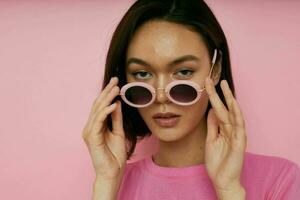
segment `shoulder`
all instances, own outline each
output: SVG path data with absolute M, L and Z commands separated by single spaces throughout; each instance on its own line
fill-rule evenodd
M 269 175 L 268 179 L 269 178 L 279 178 L 279 176 L 285 176 L 299 173 L 299 166 L 294 162 L 285 158 L 276 156 L 258 154 L 247 152 L 246 151 L 244 162 L 244 170 L 246 173 L 248 172 L 254 175 L 258 175 L 258 176 L 262 175 L 266 176 Z
M 260 171 L 269 173 L 282 171 L 287 170 L 297 171 L 298 165 L 294 162 L 285 158 L 276 156 L 258 154 L 254 153 L 246 152 L 245 154 L 244 167 L 246 168 L 250 168 L 254 171 Z
M 246 152 L 244 162 L 242 178 L 243 181 L 250 191 L 257 194 L 259 190 L 263 191 L 268 197 L 267 199 L 289 199 L 295 196 L 300 195 L 300 170 L 298 165 L 294 162 L 285 158 L 276 156 L 256 154 L 254 153 Z M 259 187 L 256 186 L 259 185 Z

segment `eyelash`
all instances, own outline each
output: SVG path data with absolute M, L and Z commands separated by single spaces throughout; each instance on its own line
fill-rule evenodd
M 140 79 L 141 78 L 137 78 L 136 75 L 142 73 L 149 73 L 146 71 L 139 71 L 137 72 L 132 73 L 132 74 L 136 79 Z M 181 72 L 185 71 L 184 72 L 188 71 L 190 74 L 191 76 L 194 72 L 195 71 L 188 69 L 182 69 L 184 70 L 179 70 L 175 73 Z M 184 75 L 183 77 L 185 78 L 189 76 L 190 75 Z

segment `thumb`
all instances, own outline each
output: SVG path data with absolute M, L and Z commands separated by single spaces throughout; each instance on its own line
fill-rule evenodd
M 115 134 L 119 135 L 125 139 L 125 136 L 123 126 L 123 119 L 122 114 L 121 103 L 118 99 L 118 101 L 116 101 L 116 105 L 115 109 L 112 113 L 112 130 L 113 134 Z
M 214 141 L 218 136 L 218 123 L 216 115 L 214 111 L 214 109 L 210 109 L 208 114 L 207 121 L 207 136 L 206 141 Z

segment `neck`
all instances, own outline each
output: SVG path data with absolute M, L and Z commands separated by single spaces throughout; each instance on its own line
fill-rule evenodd
M 204 118 L 200 123 L 198 127 L 192 132 L 187 134 L 185 137 L 180 139 L 181 140 L 169 142 L 159 141 L 159 150 L 152 158 L 155 163 L 160 166 L 165 167 L 187 167 L 202 164 L 204 164 L 204 159 L 206 136 L 207 129 L 206 124 L 206 119 Z

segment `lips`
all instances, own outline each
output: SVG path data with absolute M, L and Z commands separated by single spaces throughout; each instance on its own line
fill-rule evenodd
M 166 113 L 158 113 L 154 115 L 153 116 L 154 119 L 159 118 L 167 118 L 178 117 L 179 115 L 174 113 L 168 112 Z
M 164 127 L 171 127 L 175 126 L 178 122 L 180 118 L 178 115 L 177 117 L 161 118 L 154 118 L 155 121 L 159 126 Z
M 153 116 L 154 119 L 157 124 L 162 127 L 170 127 L 174 126 L 178 123 L 180 116 L 181 115 L 176 115 L 178 114 L 167 112 L 169 113 L 158 113 Z

